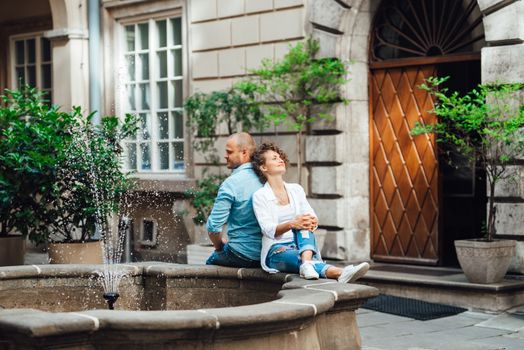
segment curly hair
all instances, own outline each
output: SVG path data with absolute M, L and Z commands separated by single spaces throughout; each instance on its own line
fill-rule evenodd
M 279 147 L 275 144 L 271 142 L 265 142 L 260 145 L 253 154 L 251 162 L 254 170 L 256 174 L 259 178 L 263 185 L 267 180 L 260 167 L 265 164 L 266 160 L 264 156 L 266 152 L 271 151 L 278 153 L 280 157 L 284 162 L 287 169 L 289 162 L 288 157 L 284 151 Z

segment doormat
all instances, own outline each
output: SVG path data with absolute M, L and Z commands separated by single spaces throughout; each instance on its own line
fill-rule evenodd
M 392 314 L 424 321 L 458 314 L 468 310 L 466 309 L 448 305 L 433 303 L 412 299 L 382 294 L 381 294 L 380 295 L 369 300 L 361 307 L 363 308 L 380 312 Z

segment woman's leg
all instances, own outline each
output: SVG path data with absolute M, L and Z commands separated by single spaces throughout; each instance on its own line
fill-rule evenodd
M 305 230 L 293 230 L 294 238 L 295 243 L 300 253 L 301 258 L 302 262 L 312 261 L 314 257 L 318 257 L 318 251 L 314 234 L 312 232 Z
M 301 262 L 300 256 L 299 252 L 294 244 L 285 245 L 283 244 L 279 244 L 273 246 L 270 250 L 266 259 L 266 263 L 268 267 L 275 269 L 282 272 L 299 273 Z
M 334 279 L 338 279 L 340 277 L 342 270 L 342 268 L 337 267 L 333 266 L 329 266 L 326 271 L 325 274 L 326 278 Z
M 370 266 L 366 261 L 362 263 L 355 266 L 353 265 L 349 265 L 343 268 L 333 267 L 335 266 L 329 266 L 326 271 L 325 274 L 327 278 L 336 279 L 342 283 L 350 283 L 355 281 L 362 277 L 366 274 Z

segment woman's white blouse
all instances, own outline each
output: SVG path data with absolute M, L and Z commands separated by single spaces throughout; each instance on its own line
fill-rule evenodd
M 284 206 L 280 205 L 278 207 L 278 224 L 279 224 L 293 220 L 296 216 L 295 214 L 295 210 L 294 206 L 290 203 Z M 286 242 L 290 242 L 294 239 L 292 230 L 290 230 L 280 235 L 279 234 L 278 241 L 281 243 Z
M 253 195 L 253 208 L 262 232 L 261 266 L 266 271 L 272 273 L 278 272 L 278 270 L 269 268 L 265 262 L 267 255 L 272 245 L 281 241 L 275 238 L 275 232 L 279 222 L 279 211 L 281 207 L 268 182 L 264 186 L 258 190 Z M 309 204 L 306 198 L 306 195 L 302 187 L 298 184 L 288 183 L 284 183 L 287 192 L 290 200 L 290 204 L 295 208 L 295 216 L 299 215 L 310 214 L 317 217 L 314 211 Z

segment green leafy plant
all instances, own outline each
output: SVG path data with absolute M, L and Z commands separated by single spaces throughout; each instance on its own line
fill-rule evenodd
M 224 181 L 227 176 L 223 175 L 208 175 L 210 176 L 205 176 L 200 180 L 197 181 L 196 188 L 187 190 L 185 194 L 190 200 L 190 204 L 195 208 L 196 212 L 195 216 L 192 219 L 196 225 L 205 225 L 208 217 L 211 211 L 221 183 Z
M 288 126 L 291 130 L 296 131 L 296 139 L 298 155 L 298 179 L 301 180 L 302 166 L 302 134 L 305 130 L 307 124 L 312 123 L 320 119 L 332 119 L 333 117 L 329 112 L 335 102 L 348 103 L 347 99 L 343 98 L 340 93 L 341 86 L 347 82 L 348 68 L 346 63 L 334 58 L 315 58 L 321 46 L 317 40 L 308 38 L 305 42 L 301 42 L 290 48 L 289 52 L 280 60 L 275 62 L 268 59 L 264 60 L 261 68 L 254 70 L 251 82 L 254 86 L 263 104 L 266 117 L 276 125 L 283 124 Z
M 481 85 L 466 94 L 462 95 L 457 92 L 450 93 L 447 89 L 440 86 L 450 77 L 439 78 L 431 77 L 421 87 L 435 97 L 436 101 L 433 111 L 439 120 L 436 124 L 426 125 L 418 122 L 411 131 L 412 135 L 435 133 L 438 142 L 452 146 L 474 166 L 479 165 L 485 170 L 489 189 L 489 204 L 487 226 L 487 240 L 492 241 L 495 234 L 496 207 L 494 203 L 495 188 L 499 181 L 509 178 L 512 173 L 507 169 L 512 160 L 523 154 L 524 150 L 524 105 L 518 98 L 520 91 L 524 88 L 524 84 L 507 84 Z
M 47 219 L 56 215 L 53 205 L 54 198 L 52 189 L 56 186 L 57 161 L 70 139 L 69 129 L 72 125 L 73 121 L 72 115 L 60 112 L 56 106 L 49 107 L 40 92 L 28 86 L 24 86 L 19 90 L 5 90 L 2 100 L 3 106 L 0 110 L 0 236 L 21 232 L 24 236 L 29 235 L 32 240 L 39 241 L 38 232 L 48 232 Z
M 40 92 L 33 88 L 25 86 L 19 90 L 7 90 L 3 99 L 4 107 L 0 108 L 0 222 L 2 235 L 18 232 L 28 236 L 33 242 L 40 243 L 52 240 L 69 241 L 85 241 L 93 237 L 97 213 L 101 219 L 100 225 L 106 225 L 108 215 L 116 210 L 122 197 L 132 186 L 131 179 L 120 170 L 120 140 L 136 131 L 137 119 L 129 114 L 122 123 L 115 117 L 105 117 L 97 127 L 92 122 L 92 115 L 84 116 L 78 107 L 68 113 L 63 112 L 56 106 L 49 107 Z

